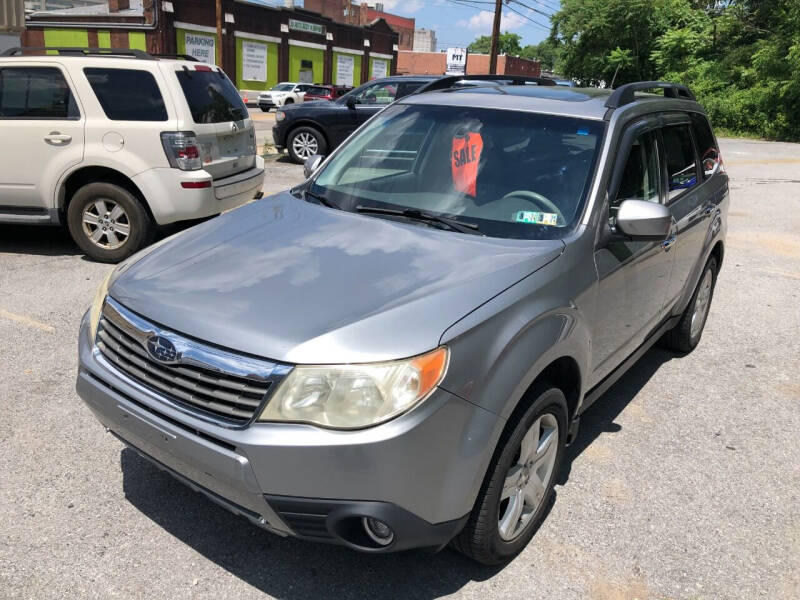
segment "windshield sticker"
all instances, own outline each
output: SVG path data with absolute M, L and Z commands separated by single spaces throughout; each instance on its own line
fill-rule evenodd
M 554 213 L 549 213 L 534 211 L 517 211 L 514 216 L 514 222 L 553 226 L 557 226 L 558 215 Z
M 483 142 L 480 133 L 474 132 L 467 132 L 453 137 L 452 142 L 451 164 L 453 184 L 456 190 L 474 197 L 476 196 L 476 186 L 479 162 L 483 146 Z

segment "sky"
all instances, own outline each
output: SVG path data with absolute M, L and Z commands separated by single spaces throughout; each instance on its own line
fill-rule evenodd
M 492 26 L 495 2 L 491 0 L 383 0 L 384 11 L 415 19 L 416 29 L 423 28 L 436 30 L 438 49 L 445 49 L 450 46 L 457 47 L 465 47 L 476 38 L 483 35 L 490 35 Z M 549 20 L 547 15 L 557 11 L 561 0 L 511 0 L 504 4 L 501 22 L 501 32 L 508 31 L 522 35 L 522 45 L 538 43 L 549 35 Z M 253 0 L 272 5 L 283 5 L 283 0 Z M 302 0 L 294 0 L 297 6 L 302 5 Z M 381 0 L 367 0 L 371 3 Z

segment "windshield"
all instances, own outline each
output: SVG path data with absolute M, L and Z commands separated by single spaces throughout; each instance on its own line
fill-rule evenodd
M 185 96 L 195 123 L 215 123 L 241 120 L 246 118 L 248 114 L 247 110 L 236 89 L 230 81 L 224 74 L 212 71 L 201 71 L 183 70 L 176 73 Z
M 554 239 L 560 237 L 578 218 L 590 181 L 604 127 L 602 122 L 565 117 L 481 108 L 409 105 L 390 106 L 373 119 L 333 157 L 312 182 L 310 192 L 345 210 L 364 210 L 368 207 L 411 209 L 475 224 L 487 236 L 526 239 Z
M 292 91 L 294 87 L 294 84 L 288 83 L 282 83 L 276 85 L 271 88 L 271 91 Z

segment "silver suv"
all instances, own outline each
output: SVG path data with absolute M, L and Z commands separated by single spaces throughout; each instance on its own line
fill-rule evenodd
M 581 414 L 658 339 L 680 352 L 690 352 L 700 341 L 723 256 L 729 186 L 716 142 L 702 109 L 686 87 L 658 82 L 631 83 L 614 91 L 485 83 L 477 87 L 432 91 L 405 97 L 372 118 L 322 164 L 313 156 L 308 180 L 293 190 L 253 203 L 152 246 L 120 265 L 102 285 L 80 328 L 78 392 L 101 422 L 126 444 L 197 491 L 272 532 L 374 552 L 452 545 L 487 565 L 508 560 L 528 543 L 547 509 L 566 446 L 577 434 Z M 663 95 L 637 93 L 663 87 Z

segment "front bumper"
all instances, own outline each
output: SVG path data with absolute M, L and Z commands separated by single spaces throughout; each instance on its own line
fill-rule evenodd
M 232 429 L 180 411 L 146 387 L 120 373 L 101 356 L 90 341 L 86 317 L 80 331 L 77 391 L 101 423 L 116 436 L 152 461 L 223 506 L 276 533 L 331 543 L 338 543 L 366 551 L 393 551 L 416 547 L 441 546 L 457 534 L 471 510 L 504 420 L 441 389 L 415 410 L 388 423 L 366 430 L 346 432 L 325 430 L 307 425 L 267 423 Z M 378 518 L 394 529 L 395 539 L 388 547 L 372 544 L 360 527 L 361 517 Z
M 212 187 L 188 189 L 181 186 L 181 182 L 207 181 L 213 179 L 206 170 L 186 171 L 170 168 L 156 168 L 145 171 L 133 177 L 134 182 L 145 198 L 156 222 L 160 225 L 181 221 L 209 217 L 237 207 L 253 199 L 263 186 L 264 176 L 264 159 L 256 155 L 254 167 L 232 176 L 212 181 Z

